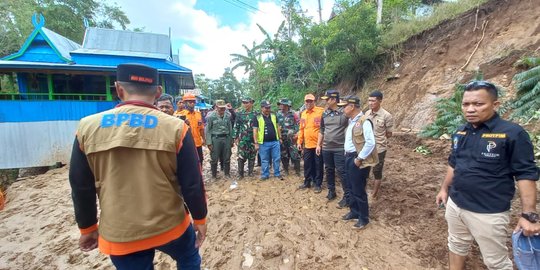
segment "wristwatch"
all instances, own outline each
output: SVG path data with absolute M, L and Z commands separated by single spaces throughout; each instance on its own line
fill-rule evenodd
M 521 212 L 521 217 L 525 218 L 527 220 L 532 223 L 538 223 L 536 222 L 540 221 L 540 217 L 537 213 L 533 212 L 523 212 L 522 214 Z

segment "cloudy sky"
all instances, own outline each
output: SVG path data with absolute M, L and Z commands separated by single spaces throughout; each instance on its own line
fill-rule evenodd
M 143 27 L 146 32 L 168 34 L 170 26 L 172 35 L 173 53 L 180 55 L 180 64 L 193 70 L 194 74 L 204 73 L 209 78 L 216 79 L 220 77 L 226 67 L 230 67 L 231 53 L 245 54 L 242 43 L 251 47 L 253 41 L 260 42 L 264 37 L 256 25 L 257 23 L 273 35 L 284 19 L 282 15 L 279 0 L 267 0 L 263 1 L 251 0 L 158 0 L 154 1 L 140 0 L 108 0 L 118 4 L 131 20 L 130 28 Z M 308 15 L 318 21 L 318 0 L 300 0 L 301 5 Z M 321 0 L 323 19 L 329 19 L 334 0 Z M 235 74 L 240 75 L 244 72 L 239 69 Z

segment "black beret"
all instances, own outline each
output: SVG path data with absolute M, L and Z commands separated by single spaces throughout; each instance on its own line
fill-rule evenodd
M 121 64 L 117 66 L 117 81 L 135 83 L 139 84 L 157 86 L 158 84 L 158 72 L 155 68 L 148 66 L 140 64 Z

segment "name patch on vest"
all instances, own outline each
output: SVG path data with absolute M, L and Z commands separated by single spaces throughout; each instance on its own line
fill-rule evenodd
M 480 137 L 485 138 L 506 138 L 506 134 L 504 133 L 485 133 Z
M 124 113 L 118 114 L 106 114 L 102 116 L 101 123 L 101 127 L 104 128 L 115 126 L 119 127 L 124 123 L 131 127 L 140 127 L 147 128 L 151 129 L 156 127 L 158 123 L 158 117 L 151 115 L 136 114 L 134 113 L 130 114 Z

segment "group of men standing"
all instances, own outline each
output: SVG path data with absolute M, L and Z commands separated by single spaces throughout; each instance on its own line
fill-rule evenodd
M 304 166 L 304 181 L 300 188 L 307 189 L 313 185 L 316 193 L 322 192 L 323 165 L 326 169 L 328 200 L 336 199 L 335 180 L 336 171 L 342 183 L 344 194 L 337 207 L 351 208 L 342 220 L 358 220 L 353 226 L 362 230 L 369 222 L 369 209 L 366 191 L 366 180 L 372 167 L 375 177 L 374 196 L 378 195 L 388 138 L 392 136 L 392 116 L 380 106 L 383 96 L 379 90 L 371 93 L 368 100 L 370 108 L 364 115 L 358 96 L 341 97 L 338 91 L 328 90 L 321 99 L 326 101 L 326 109 L 315 106 L 315 95 L 305 95 L 305 110 L 301 112 L 299 122 L 290 110 L 291 102 L 285 99 L 280 100 L 281 111 L 272 114 L 270 102 L 262 101 L 260 114 L 253 111 L 253 99 L 245 98 L 234 123 L 224 101 L 216 101 L 216 110 L 207 116 L 205 125 L 203 116 L 194 109 L 195 97 L 189 93 L 183 96 L 184 107 L 176 113 L 184 122 L 167 115 L 175 115 L 172 96 L 161 94 L 157 69 L 137 64 L 122 64 L 117 67 L 116 91 L 122 102 L 113 109 L 83 118 L 80 122 L 73 147 L 69 175 L 76 220 L 81 233 L 79 241 L 80 250 L 89 251 L 98 247 L 100 251 L 109 255 L 117 269 L 152 269 L 155 250 L 163 251 L 179 262 L 178 269 L 200 269 L 201 259 L 198 250 L 206 238 L 207 203 L 201 168 L 202 146 L 206 144 L 211 151 L 212 176 L 216 177 L 218 162 L 221 158 L 225 175 L 230 175 L 230 151 L 235 142 L 238 146 L 239 176 L 244 177 L 244 165 L 248 162 L 248 174 L 252 176 L 257 150 L 262 162 L 261 180 L 268 179 L 271 160 L 275 177 L 281 180 L 280 161 L 292 162 L 295 172 L 299 172 L 299 150 L 303 152 Z M 464 269 L 466 256 L 473 240 L 477 241 L 488 269 L 513 269 L 506 244 L 510 205 L 517 185 L 520 192 L 522 212 L 514 232 L 528 236 L 540 233 L 540 218 L 536 211 L 536 183 L 539 173 L 529 135 L 521 126 L 501 119 L 496 111 L 499 105 L 497 88 L 489 82 L 473 81 L 466 86 L 461 108 L 467 122 L 452 136 L 452 151 L 448 160 L 447 172 L 435 202 L 446 207 L 445 217 L 448 223 L 449 269 Z M 517 253 L 516 262 L 523 263 L 521 255 Z

